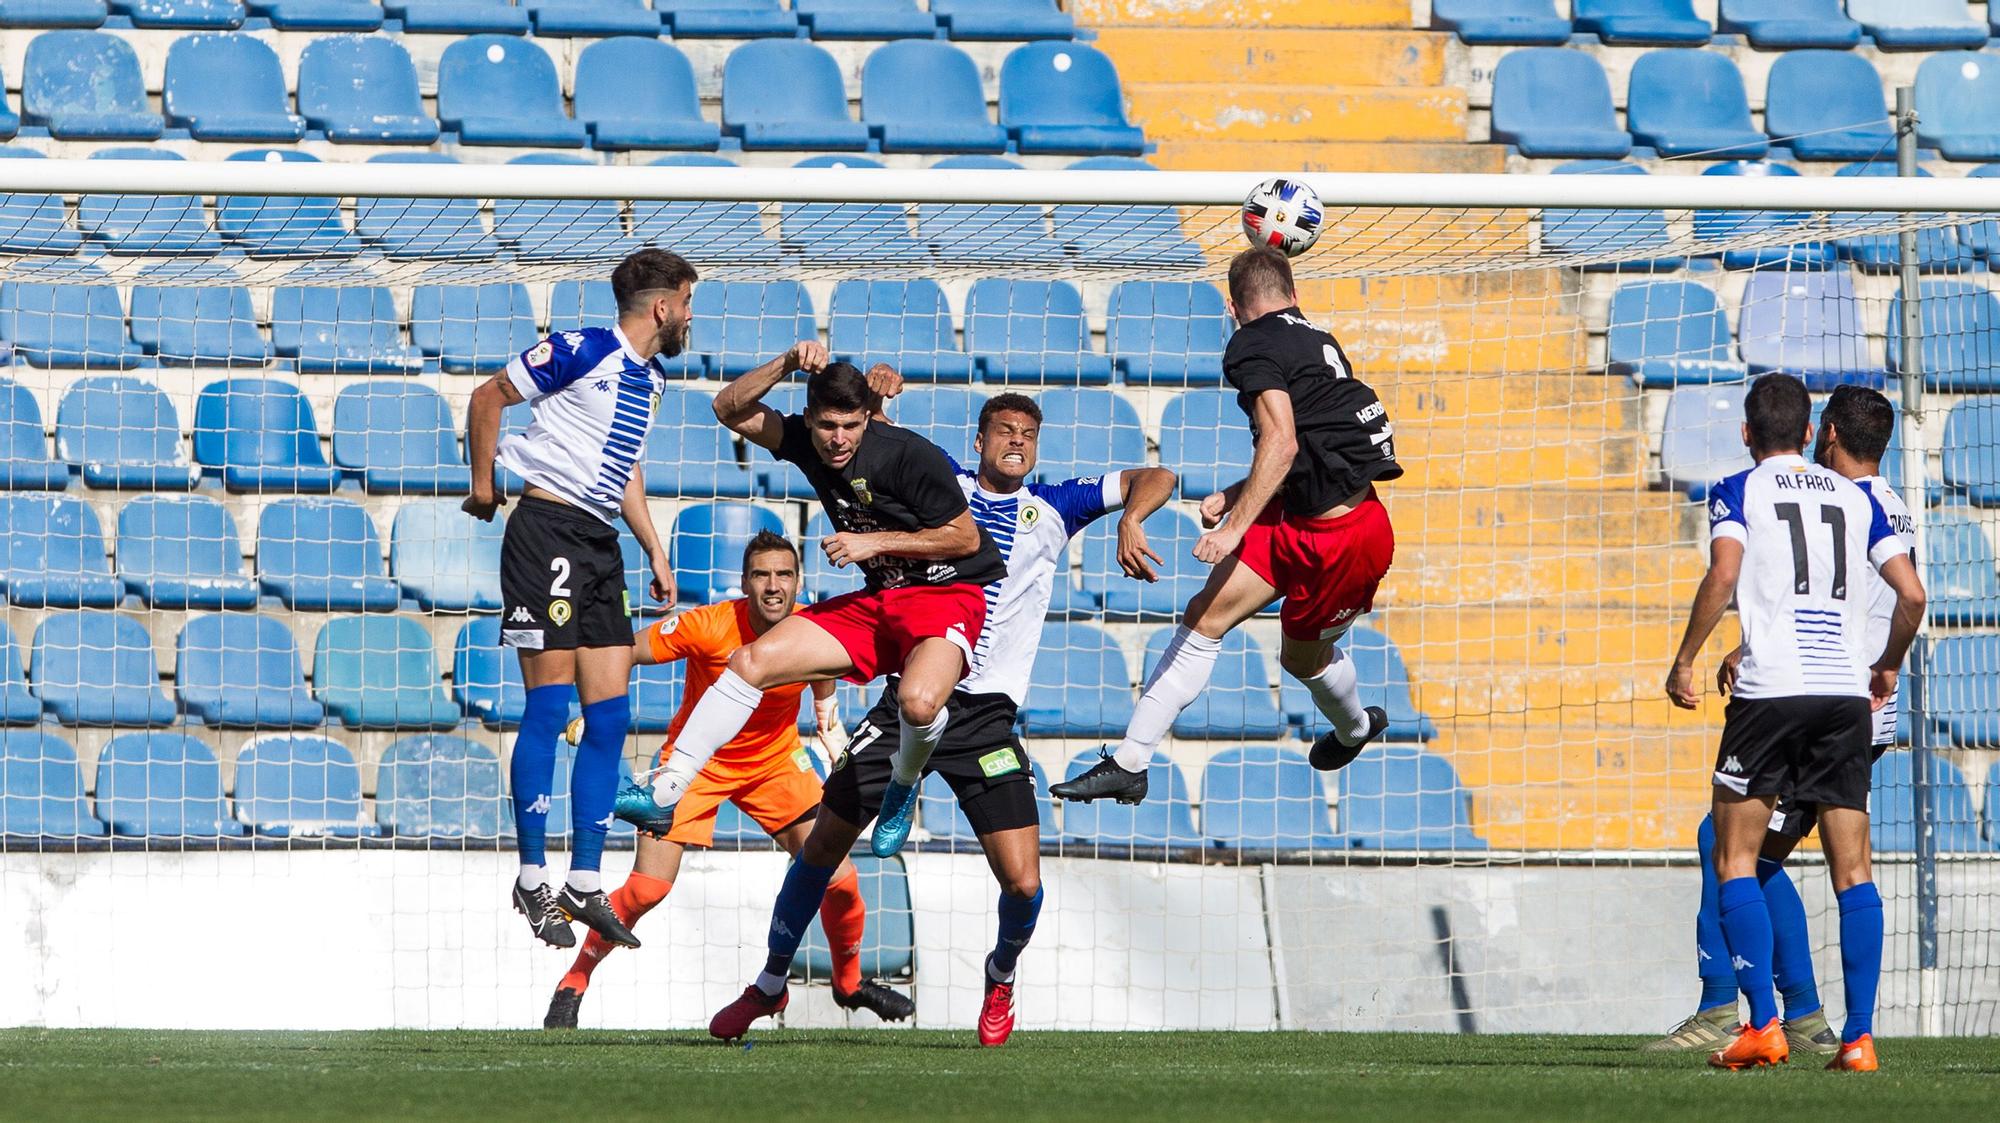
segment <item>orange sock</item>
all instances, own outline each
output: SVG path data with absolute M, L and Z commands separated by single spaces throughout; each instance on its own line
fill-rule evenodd
M 820 911 L 823 928 L 828 938 L 834 970 L 833 985 L 839 992 L 852 994 L 861 984 L 859 957 L 866 920 L 866 907 L 860 892 L 857 871 L 850 869 L 830 883 L 824 896 Z
M 629 875 L 627 881 L 607 897 L 615 914 L 629 928 L 667 896 L 673 886 L 671 882 L 635 872 Z M 559 987 L 584 992 L 588 987 L 591 975 L 603 958 L 615 947 L 592 930 L 572 966 L 560 983 Z

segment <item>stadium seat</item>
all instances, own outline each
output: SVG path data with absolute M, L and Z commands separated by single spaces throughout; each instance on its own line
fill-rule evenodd
M 282 493 L 332 491 L 339 475 L 325 460 L 318 441 L 316 422 L 310 405 L 293 384 L 275 380 L 246 378 L 217 381 L 204 388 L 197 399 L 194 421 L 193 450 L 195 461 L 209 472 L 220 474 L 225 487 L 232 492 L 272 491 Z
M 1766 238 L 1770 231 L 1800 225 L 1812 217 L 1805 211 L 1781 212 L 1701 209 L 1693 212 L 1694 232 L 1700 241 L 1730 243 Z M 1831 265 L 1837 260 L 1833 245 L 1822 242 L 1801 242 L 1788 245 L 1765 246 L 1756 244 L 1723 250 L 1722 265 L 1727 270 L 1778 269 L 1793 271 L 1819 268 Z M 1764 161 L 1724 161 L 1704 169 L 1703 175 L 1738 177 L 1796 177 L 1801 173 L 1789 165 Z
M 1553 0 L 1432 0 L 1430 25 L 1432 29 L 1456 32 L 1461 41 L 1469 45 L 1537 45 L 1560 46 L 1567 42 L 1571 34 L 1571 22 L 1557 13 Z
M 1966 394 L 2000 392 L 2000 302 L 1986 286 L 1971 282 L 1926 280 L 1918 283 L 1919 346 L 1920 368 L 1927 389 L 1936 392 Z M 1892 296 L 1885 322 L 1885 352 L 1890 372 L 1901 373 L 1903 303 L 1900 291 Z
M 80 30 L 45 31 L 28 40 L 22 83 L 22 123 L 47 127 L 56 140 L 157 140 L 164 130 L 160 116 L 150 108 L 137 54 L 123 39 L 104 32 Z
M 320 287 L 280 286 L 273 290 L 271 319 L 274 350 L 279 356 L 292 359 L 301 372 L 351 374 L 408 374 L 423 369 L 422 353 L 402 342 L 401 324 L 389 288 L 376 286 Z
M 523 284 L 487 284 L 483 285 L 417 286 L 412 294 L 411 335 L 413 343 L 426 357 L 436 359 L 444 372 L 458 374 L 490 374 L 500 372 L 510 359 L 534 346 L 539 338 L 528 290 Z
M 382 573 L 382 553 L 373 521 L 362 507 L 345 499 L 287 498 L 267 504 L 259 518 L 257 552 L 259 579 L 265 594 L 278 597 L 294 611 L 394 611 L 399 601 L 397 585 Z
M 107 832 L 106 825 L 91 814 L 85 802 L 81 772 L 74 749 L 58 735 L 37 730 L 0 730 L 0 836 L 47 838 L 103 837 Z
M 82 196 L 77 207 L 78 225 L 85 240 L 103 245 L 113 255 L 162 256 L 188 256 L 220 252 L 222 240 L 209 226 L 202 198 L 190 195 L 113 195 L 96 194 Z M 126 147 L 97 150 L 90 159 L 179 161 L 183 157 L 171 151 Z
M 1064 804 L 1062 834 L 1069 841 L 1104 847 L 1140 847 L 1201 848 L 1204 844 L 1203 836 L 1195 828 L 1189 787 L 1182 773 L 1166 755 L 1156 750 L 1148 768 L 1148 799 L 1133 807 L 1108 800 Z M 1068 763 L 1066 779 L 1074 779 L 1100 761 L 1100 751 L 1084 751 Z
M 7 490 L 58 491 L 68 489 L 70 474 L 66 465 L 49 457 L 41 412 L 33 394 L 20 384 L 0 377 L 0 487 Z
M 391 530 L 390 567 L 404 594 L 427 613 L 498 612 L 502 606 L 499 583 L 499 561 L 505 518 L 484 522 L 464 513 L 456 500 L 429 500 L 404 503 L 398 510 Z
M 64 725 L 155 727 L 173 724 L 177 715 L 175 704 L 162 693 L 152 640 L 138 617 L 107 611 L 69 611 L 48 614 L 34 634 L 29 672 L 32 688 L 46 711 Z
M 1165 560 L 1156 568 L 1161 579 L 1153 584 L 1126 578 L 1116 560 L 1116 520 L 1099 520 L 1084 532 L 1082 588 L 1102 605 L 1107 616 L 1117 619 L 1163 620 L 1177 617 L 1189 601 L 1205 585 L 1209 567 L 1193 560 L 1192 549 L 1200 533 L 1192 519 L 1169 506 L 1145 518 L 1143 525 L 1151 548 Z
M 383 0 L 384 14 L 390 19 L 400 21 L 405 34 L 446 34 L 451 35 L 496 34 L 525 35 L 531 29 L 528 9 L 514 6 L 511 0 Z
M 98 518 L 91 506 L 71 497 L 45 493 L 0 494 L 0 591 L 9 605 L 24 608 L 113 608 L 124 598 L 124 586 L 112 575 Z
M 1683 156 L 1761 158 L 1770 147 L 1764 134 L 1752 122 L 1748 99 L 1740 71 L 1729 57 L 1711 52 L 1664 49 L 1648 52 L 1636 61 L 1629 77 L 1627 123 L 1635 144 L 1653 147 L 1661 156 Z
M 945 42 L 912 39 L 888 44 L 869 53 L 862 72 L 862 119 L 880 143 L 882 152 L 1005 152 L 1008 133 L 990 121 L 977 67 L 967 53 Z
M 1975 251 L 1959 244 L 1955 227 L 1925 226 L 1916 230 L 1918 270 L 1924 273 L 1967 273 L 1981 268 Z M 1852 262 L 1866 273 L 1895 274 L 1901 269 L 1900 239 L 1897 233 L 1891 232 L 1839 238 L 1832 244 L 1839 257 Z M 1836 225 L 1870 223 L 1885 225 L 1894 223 L 1901 217 L 1891 212 L 1834 212 L 1826 220 Z M 1835 172 L 1836 177 L 1895 177 L 1897 172 L 1893 161 L 1846 165 Z M 1919 166 L 1916 178 L 1929 178 L 1929 172 Z
M 1642 387 L 1653 388 L 1741 381 L 1748 377 L 1746 367 L 1737 360 L 1728 322 L 1712 288 L 1683 280 L 1622 285 L 1612 297 L 1606 337 L 1607 373 L 1629 377 Z
M 75 252 L 82 243 L 81 235 L 70 224 L 62 195 L 47 193 L 0 193 L 0 253 L 64 256 Z M 41 159 L 42 154 L 34 150 L 0 147 L 0 158 Z M 11 112 L 0 97 L 0 136 L 11 136 L 14 129 Z
M 732 379 L 781 354 L 801 340 L 814 338 L 817 328 L 809 292 L 797 281 L 746 282 L 744 281 L 707 282 L 696 287 L 695 334 L 689 349 L 705 353 L 709 375 Z
M 93 267 L 83 267 L 70 283 L 59 284 L 19 281 L 0 282 L 0 336 L 12 342 L 17 360 L 24 358 L 35 366 L 99 369 L 131 369 L 153 365 L 149 357 L 126 336 L 125 313 L 117 288 L 109 283 L 79 283 L 86 278 L 108 280 Z
M 97 760 L 95 786 L 97 812 L 117 836 L 165 838 L 235 838 L 247 833 L 244 825 L 231 818 L 224 800 L 221 773 L 213 752 L 198 738 L 175 732 L 134 732 L 114 737 L 105 745 Z
M 724 498 L 751 498 L 759 492 L 756 473 L 739 461 L 734 434 L 719 424 L 713 410 L 713 398 L 702 390 L 667 388 L 659 397 L 642 460 L 647 493 L 655 497 Z
M 1288 726 L 1274 699 L 1265 653 L 1256 640 L 1238 629 L 1225 637 L 1207 690 L 1177 717 L 1172 728 L 1176 737 L 1215 739 L 1280 737 Z M 1174 628 L 1155 629 L 1147 645 L 1141 681 L 1149 678 L 1173 637 Z
M 1741 353 L 1753 375 L 1777 369 L 1800 377 L 1811 390 L 1824 391 L 1844 382 L 1859 382 L 1878 387 L 1884 384 L 1885 373 L 1869 358 L 1867 340 L 1851 275 L 1844 269 L 1804 272 L 1760 272 L 1752 275 L 1745 290 L 1738 320 L 1738 336 Z
M 866 40 L 931 39 L 939 33 L 935 16 L 918 10 L 915 0 L 793 0 L 791 8 L 815 39 L 862 39 Z
M 1436 725 L 1417 709 L 1412 695 L 1410 675 L 1401 653 L 1392 640 L 1376 629 L 1356 624 L 1340 639 L 1340 648 L 1355 664 L 1358 694 L 1364 705 L 1383 707 L 1390 722 L 1381 739 L 1393 742 L 1429 742 L 1437 737 Z M 1287 720 L 1299 729 L 1309 743 L 1328 731 L 1329 726 L 1304 685 L 1290 675 L 1280 673 L 1280 706 Z
M 312 695 L 304 680 L 298 652 L 289 628 L 277 616 L 242 613 L 210 613 L 192 616 L 182 628 L 176 640 L 175 687 L 182 709 L 192 718 L 211 726 L 235 728 L 316 728 L 325 721 L 325 709 Z
M 1585 272 L 1624 272 L 1657 273 L 1677 270 L 1686 264 L 1686 257 L 1661 255 L 1673 245 L 1664 213 L 1656 210 L 1620 210 L 1545 208 L 1542 217 L 1542 248 L 1545 253 L 1585 259 L 1576 266 Z M 1602 160 L 1585 160 L 1562 164 L 1553 170 L 1557 175 L 1646 175 L 1646 170 L 1638 165 Z
M 504 35 L 472 35 L 447 46 L 438 64 L 438 119 L 445 129 L 455 134 L 460 144 L 563 148 L 585 147 L 589 134 L 584 125 L 565 114 L 560 80 L 548 55 L 531 41 Z
M 188 367 L 263 367 L 271 357 L 271 349 L 259 330 L 250 291 L 243 287 L 195 286 L 174 285 L 165 287 L 137 286 L 132 289 L 131 337 L 163 366 Z
M 1994 548 L 1978 522 L 1961 513 L 1941 512 L 1932 514 L 1927 524 L 1922 565 L 1931 623 L 1947 627 L 1991 627 L 2000 624 L 2000 580 Z
M 359 770 L 346 747 L 319 735 L 269 734 L 249 741 L 237 755 L 234 786 L 236 816 L 259 834 L 272 837 L 377 837 L 382 830 L 363 813 Z
M 2000 746 L 2000 710 L 1996 709 L 1994 699 L 2000 696 L 2000 635 L 1954 635 L 1932 640 L 1926 677 L 1928 717 L 1950 737 L 1951 743 L 1959 747 L 1985 749 Z
M 2000 222 L 1990 216 L 1967 223 L 1957 229 L 1957 236 L 1960 243 L 1969 253 L 1975 254 L 1985 261 L 1990 269 L 2000 262 Z M 1967 172 L 1967 178 L 2000 178 L 2000 164 L 1986 164 Z
M 1198 500 L 1246 478 L 1255 446 L 1233 390 L 1192 390 L 1168 400 L 1161 422 L 1160 464 L 1177 472 L 1182 497 Z
M 1943 442 L 1943 476 L 1946 486 L 1980 507 L 2000 506 L 2000 398 L 1981 395 L 1962 399 L 1948 412 Z
M 639 201 L 633 202 L 633 235 L 641 243 L 671 247 L 696 265 L 774 265 L 781 259 L 779 243 L 764 232 L 760 205 L 749 202 L 699 201 L 661 202 Z M 651 161 L 654 166 L 735 166 L 732 160 L 704 154 L 682 154 Z
M 864 269 L 878 269 L 884 265 L 927 263 L 928 249 L 911 234 L 906 212 L 901 204 L 807 202 L 786 204 L 781 219 L 782 241 L 812 262 L 829 266 L 845 264 Z M 874 165 L 852 158 L 829 157 L 801 162 L 798 166 L 841 167 Z
M 456 429 L 449 407 L 439 392 L 419 382 L 379 381 L 347 386 L 335 399 L 332 449 L 335 464 L 358 478 L 370 494 L 463 494 L 470 491 L 471 474 L 460 451 Z
M 0 726 L 39 724 L 42 706 L 29 687 L 23 663 L 13 632 L 4 619 L 0 619 Z
M 840 282 L 834 289 L 829 322 L 829 345 L 837 359 L 854 363 L 865 370 L 876 362 L 889 362 L 908 380 L 930 382 L 970 382 L 973 370 L 973 358 L 957 347 L 950 313 L 943 290 L 929 278 L 904 281 L 876 281 L 852 279 Z
M 360 32 L 373 31 L 381 26 L 384 13 L 374 0 L 245 0 L 252 14 L 267 18 L 275 29 L 282 31 L 323 32 L 346 31 Z
M 624 234 L 622 204 L 616 200 L 506 200 L 495 200 L 495 234 L 501 242 L 514 247 L 517 259 L 536 262 L 590 260 L 611 262 L 639 248 L 638 242 Z M 560 153 L 533 153 L 510 160 L 510 164 L 595 166 L 580 156 Z
M 1080 737 L 1115 737 L 1124 735 L 1133 713 L 1134 687 L 1121 645 L 1101 629 L 1090 624 L 1051 622 L 1045 625 L 1041 645 L 1034 657 L 1028 701 L 1019 711 L 1022 733 L 1031 736 Z
M 259 584 L 243 572 L 242 545 L 235 522 L 221 503 L 208 496 L 167 496 L 143 495 L 128 500 L 118 508 L 117 572 L 127 591 L 155 610 L 255 609 L 259 595 Z
M 817 544 L 835 532 L 824 511 L 815 511 L 808 521 L 806 532 L 802 600 L 817 601 L 861 589 L 865 582 L 858 566 L 834 567 Z
M 427 735 L 400 739 L 385 751 L 378 766 L 375 799 L 377 825 L 393 835 L 407 838 L 496 839 L 512 833 L 511 810 L 503 790 L 500 762 L 492 749 L 460 736 Z
M 1956 49 L 1978 49 L 1985 44 L 1988 33 L 1987 23 L 1972 17 L 1964 0 L 1847 0 L 1847 15 L 1861 24 L 1882 51 L 1934 51 Z
M 966 302 L 965 331 L 966 349 L 974 355 L 982 381 L 994 382 L 1102 385 L 1111 382 L 1111 357 L 1091 351 L 1091 339 L 1077 288 L 1065 281 L 1014 281 L 986 277 L 974 283 Z
M 321 628 L 315 647 L 312 679 L 321 703 L 349 729 L 451 729 L 460 722 L 460 710 L 442 691 L 431 638 L 417 618 L 405 615 L 335 616 Z
M 675 516 L 671 533 L 671 557 L 676 578 L 677 598 L 686 605 L 711 604 L 732 597 L 742 596 L 741 581 L 743 548 L 760 531 L 766 530 L 783 535 L 786 530 L 777 515 L 767 509 L 743 503 L 714 503 L 683 507 Z
M 946 841 L 955 852 L 973 853 L 978 851 L 977 835 L 949 784 L 941 774 L 931 773 L 923 778 L 919 791 L 919 820 L 932 841 Z M 1055 816 L 1048 792 L 1048 778 L 1038 763 L 1028 760 L 1038 813 L 1038 840 L 1045 844 L 1059 843 L 1061 836 L 1055 825 Z
M 307 122 L 290 112 L 285 79 L 275 52 L 261 40 L 251 35 L 199 34 L 180 37 L 169 48 L 165 65 L 162 105 L 167 124 L 188 129 L 196 141 L 290 143 L 302 138 Z M 173 11 L 180 7 L 178 0 L 152 0 L 158 10 Z M 221 6 L 242 9 L 234 3 Z
M 600 151 L 632 149 L 716 149 L 721 138 L 718 125 L 703 119 L 694 73 L 688 59 L 677 47 L 654 38 L 626 38 L 609 39 L 586 47 L 576 61 L 574 89 L 574 115 L 589 128 L 593 147 Z M 542 10 L 538 19 L 553 11 L 578 11 L 575 7 Z M 638 11 L 643 14 L 657 22 L 657 13 Z
M 1612 46 L 1697 46 L 1708 42 L 1713 32 L 1707 22 L 1695 14 L 1691 0 L 1575 0 L 1573 15 L 1577 32 L 1596 34 L 1604 44 Z
M 644 734 L 664 733 L 669 729 L 681 703 L 684 680 L 684 666 L 681 660 L 667 663 L 635 666 L 630 694 L 631 731 Z
M 298 112 L 332 143 L 430 145 L 440 137 L 439 124 L 425 112 L 412 59 L 402 43 L 391 37 L 343 35 L 313 38 L 305 47 L 298 64 Z
M 1076 35 L 1073 16 L 1058 10 L 1055 0 L 931 0 L 929 10 L 939 20 L 949 39 L 971 41 L 980 40 L 1019 41 L 1041 39 L 1070 40 Z
M 1078 257 L 1098 264 L 1201 269 L 1206 265 L 1202 249 L 1187 236 L 1177 208 L 1164 206 L 1065 204 L 1053 208 L 1054 237 Z M 1158 171 L 1145 160 L 1119 156 L 1100 156 L 1080 160 L 1068 166 L 1073 171 Z
M 0 28 L 98 28 L 106 22 L 108 11 L 105 0 L 9 0 L 0 9 Z
M 1060 264 L 1067 259 L 1064 246 L 1051 235 L 1048 219 L 1040 205 L 920 204 L 917 209 L 918 235 L 942 265 L 975 265 L 987 268 Z M 937 170 L 1020 171 L 1021 165 L 998 156 L 951 156 L 932 165 Z
M 1748 384 L 1704 386 L 1686 386 L 1675 389 L 1668 400 L 1661 438 L 1661 470 L 1665 485 L 1686 492 L 1695 501 L 1703 501 L 1711 484 L 1754 465 L 1748 450 L 1743 444 L 1741 429 Z
M 648 8 L 646 0 L 522 0 L 533 17 L 535 36 L 542 38 L 601 38 L 614 36 L 641 37 L 656 43 L 662 31 L 662 16 Z M 645 80 L 641 71 L 632 75 L 637 82 Z
M 1044 415 L 1035 479 L 1046 484 L 1079 477 L 1101 477 L 1111 470 L 1146 465 L 1145 436 L 1136 410 L 1129 400 L 1110 390 L 1058 388 L 1042 392 L 1036 400 Z
M 1717 30 L 1724 34 L 1742 34 L 1757 50 L 1786 51 L 1804 48 L 1832 48 L 1844 50 L 1856 46 L 1862 37 L 1860 25 L 1846 16 L 1839 0 L 1721 0 Z
M 452 695 L 467 719 L 477 719 L 490 730 L 517 729 L 526 707 L 525 688 L 516 657 L 501 646 L 503 624 L 496 616 L 480 616 L 472 619 L 459 629 L 454 642 L 452 673 Z
M 727 58 L 723 75 L 722 132 L 739 139 L 746 150 L 772 149 L 865 150 L 869 144 L 869 129 L 848 116 L 846 92 L 839 65 L 824 49 L 805 41 L 755 40 L 735 49 Z
M 1917 836 L 1914 758 L 1910 751 L 1893 750 L 1886 753 L 1874 764 L 1870 809 L 1871 844 L 1875 851 L 1910 852 L 1917 849 Z M 1969 787 L 1957 768 L 1943 758 L 1934 755 L 1929 758 L 1930 817 L 1935 850 L 1947 853 L 1985 852 L 1993 847 L 1980 837 L 1979 818 L 1973 807 Z
M 363 242 L 392 260 L 447 259 L 461 261 L 489 259 L 499 254 L 499 247 L 485 227 L 480 200 L 468 198 L 440 199 L 365 197 L 356 199 L 356 232 Z M 398 152 L 371 156 L 369 163 L 458 163 L 452 157 L 436 153 Z
M 1341 847 L 1344 841 L 1332 833 L 1322 781 L 1303 756 L 1288 748 L 1264 745 L 1227 748 L 1213 755 L 1204 769 L 1202 785 L 1203 832 L 1212 845 L 1259 851 Z
M 674 38 L 722 38 L 726 39 L 795 38 L 801 30 L 796 13 L 782 9 L 779 0 L 653 0 L 653 7 L 661 12 Z
M 868 919 L 858 958 L 863 978 L 892 979 L 910 975 L 914 958 L 914 929 L 909 882 L 901 859 L 879 859 L 869 855 L 858 855 L 852 859 L 859 873 L 859 883 Z M 833 966 L 821 922 L 815 913 L 792 970 L 813 979 L 830 979 Z
M 343 223 L 341 199 L 330 196 L 290 197 L 223 196 L 217 199 L 217 230 L 253 258 L 299 258 L 322 259 L 352 256 L 362 248 Z M 288 149 L 237 151 L 224 159 L 239 162 L 319 162 L 306 152 Z
M 1515 145 L 1524 156 L 1535 158 L 1621 158 L 1631 151 L 1631 138 L 1618 124 L 1607 79 L 1600 64 L 1588 54 L 1561 47 L 1515 49 L 1502 57 L 1494 73 L 1491 136 L 1495 142 Z
M 941 448 L 961 465 L 974 462 L 973 440 L 979 414 L 989 395 L 981 391 L 965 387 L 919 387 L 907 390 L 887 405 L 887 409 L 894 423 L 917 433 Z
M 1147 386 L 1213 385 L 1222 382 L 1222 355 L 1233 329 L 1219 291 L 1207 282 L 1129 281 L 1118 283 L 1111 291 L 1107 317 L 1107 350 L 1112 353 L 1114 367 L 1126 383 Z
M 1136 156 L 1145 151 L 1144 133 L 1126 118 L 1119 76 L 1109 57 L 1095 48 L 1080 43 L 1033 42 L 1016 49 L 1002 63 L 999 86 L 999 121 L 1022 154 L 1122 154 Z
M 1881 78 L 1867 58 L 1844 50 L 1787 50 L 1773 62 L 1767 80 L 1765 126 L 1775 145 L 1789 148 L 1795 159 L 1823 161 L 1886 158 L 1894 151 L 1895 136 L 1884 107 Z
M 1373 745 L 1337 773 L 1340 834 L 1352 847 L 1382 850 L 1486 849 L 1486 843 L 1471 831 L 1470 798 L 1448 760 L 1436 754 L 1411 747 Z
M 1994 56 L 1974 51 L 1947 51 L 1928 56 L 1917 70 L 1915 92 L 1919 141 L 1926 147 L 1936 147 L 1947 160 L 1976 162 L 2000 159 L 2000 126 L 1993 120 L 2000 107 L 2000 65 Z

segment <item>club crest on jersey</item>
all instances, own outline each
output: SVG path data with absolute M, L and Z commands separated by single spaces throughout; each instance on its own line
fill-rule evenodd
M 550 603 L 547 610 L 548 618 L 558 627 L 565 625 L 572 617 L 572 608 L 568 600 L 558 599 Z
M 849 483 L 858 503 L 863 506 L 872 506 L 874 498 L 869 482 L 865 477 L 856 477 Z
M 551 340 L 545 339 L 527 352 L 524 358 L 524 364 L 533 367 L 541 367 L 547 365 L 553 355 L 553 346 Z
M 1021 510 L 1019 521 L 1026 526 L 1033 526 L 1039 519 L 1039 509 L 1032 505 L 1025 505 Z

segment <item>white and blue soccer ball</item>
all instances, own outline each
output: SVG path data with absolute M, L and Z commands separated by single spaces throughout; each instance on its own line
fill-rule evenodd
M 1246 198 L 1242 213 L 1242 227 L 1246 238 L 1254 245 L 1267 245 L 1280 250 L 1288 257 L 1296 257 L 1312 247 L 1320 234 L 1323 213 L 1319 198 L 1309 185 L 1299 180 L 1273 179 L 1259 184 Z

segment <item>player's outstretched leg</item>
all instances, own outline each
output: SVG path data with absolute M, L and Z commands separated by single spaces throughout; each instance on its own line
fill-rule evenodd
M 543 1024 L 545 1029 L 577 1029 L 580 1004 L 596 968 L 616 946 L 593 930 L 588 934 L 578 955 L 553 996 Z M 621 887 L 609 895 L 609 904 L 615 914 L 628 928 L 635 926 L 639 919 L 666 898 L 672 887 L 672 881 L 633 871 Z
M 1032 937 L 1043 901 L 1043 890 L 1037 883 L 1031 895 L 1023 896 L 1003 891 L 998 902 L 999 927 L 995 947 L 985 961 L 985 993 L 978 1022 L 978 1037 L 982 1045 L 992 1047 L 1004 1044 L 1010 1036 L 1016 1021 L 1014 983 L 1019 955 Z
M 932 755 L 943 735 L 949 719 L 948 700 L 966 667 L 964 651 L 950 640 L 933 636 L 920 642 L 907 657 L 898 687 L 900 713 L 898 746 L 891 758 L 891 777 L 883 793 L 869 847 L 877 858 L 890 858 L 901 850 L 913 826 L 917 802 L 917 788 Z
M 827 888 L 819 913 L 828 941 L 833 967 L 832 987 L 835 1004 L 845 1010 L 869 1010 L 885 1023 L 906 1020 L 914 1014 L 915 1004 L 909 997 L 875 980 L 864 980 L 860 965 L 860 951 L 865 929 L 866 909 L 859 887 L 858 872 L 849 862 L 841 867 Z
M 565 683 L 529 688 L 510 766 L 510 786 L 513 797 L 521 869 L 512 892 L 513 907 L 525 915 L 536 938 L 555 947 L 574 947 L 576 942 L 565 918 L 556 907 L 556 894 L 548 885 L 545 845 L 547 816 L 551 803 L 556 750 L 555 742 L 575 693 L 573 685 Z
M 834 876 L 861 829 L 823 807 L 814 821 L 813 831 L 788 869 L 774 906 L 767 941 L 768 956 L 765 969 L 741 995 L 713 1017 L 708 1030 L 718 1039 L 733 1040 L 742 1037 L 756 1020 L 781 1012 L 788 1004 L 787 977 L 798 947 L 814 913 L 819 909 Z
M 1282 641 L 1280 666 L 1306 687 L 1318 710 L 1331 725 L 1330 731 L 1319 738 L 1310 751 L 1310 764 L 1319 771 L 1334 771 L 1351 763 L 1369 743 L 1382 735 L 1390 724 L 1385 709 L 1377 706 L 1364 706 L 1359 694 L 1357 674 L 1353 659 L 1330 640 L 1301 641 L 1286 635 Z
M 1222 642 L 1221 637 L 1209 637 L 1184 624 L 1178 627 L 1148 679 L 1125 736 L 1113 754 L 1108 755 L 1076 778 L 1049 786 L 1052 794 L 1066 800 L 1087 802 L 1108 797 L 1124 804 L 1140 804 L 1148 795 L 1148 768 L 1159 745 L 1165 740 L 1175 719 L 1208 685 Z M 1197 615 L 1191 607 L 1190 620 Z
M 1696 919 L 1697 948 L 1700 995 L 1697 1010 L 1667 1034 L 1641 1047 L 1647 1052 L 1712 1051 L 1725 1045 L 1738 1027 L 1738 990 L 1731 959 L 1721 928 L 1718 883 L 1714 862 L 1714 825 L 1712 817 L 1705 817 L 1698 828 L 1697 841 L 1701 879 L 1701 897 Z
M 641 944 L 612 907 L 600 884 L 602 853 L 610 825 L 619 769 L 618 764 L 629 725 L 629 696 L 622 692 L 583 707 L 584 731 L 578 743 L 572 775 L 572 843 L 571 868 L 566 883 L 556 899 L 556 907 L 572 920 L 580 921 L 610 943 L 635 948 Z

